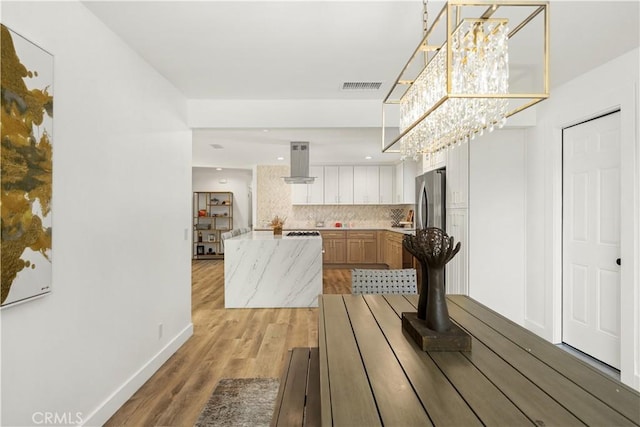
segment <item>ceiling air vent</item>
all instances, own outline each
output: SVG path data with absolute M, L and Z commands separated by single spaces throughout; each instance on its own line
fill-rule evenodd
M 210 146 L 214 149 L 223 149 L 223 146 L 219 144 L 215 143 L 214 144 L 210 144 Z
M 368 91 L 372 91 L 379 90 L 383 82 L 344 82 L 342 85 L 342 90 Z

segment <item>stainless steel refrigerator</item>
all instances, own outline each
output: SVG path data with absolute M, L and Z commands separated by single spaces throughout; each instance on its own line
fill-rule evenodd
M 445 201 L 446 189 L 445 191 L 446 171 L 445 167 L 437 170 L 430 171 L 416 178 L 416 186 L 415 229 L 423 229 L 429 227 L 437 227 L 446 231 L 446 222 Z

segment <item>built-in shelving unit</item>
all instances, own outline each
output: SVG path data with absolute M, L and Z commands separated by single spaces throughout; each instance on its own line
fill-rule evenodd
M 233 229 L 233 193 L 229 192 L 194 192 L 193 197 L 193 244 L 192 255 L 193 259 L 218 259 L 223 258 L 224 250 L 220 234 Z

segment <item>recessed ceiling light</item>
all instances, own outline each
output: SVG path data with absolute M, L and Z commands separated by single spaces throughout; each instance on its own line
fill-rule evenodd
M 216 170 L 218 171 L 222 171 L 223 169 L 219 167 L 217 167 Z
M 280 161 L 284 160 L 284 157 L 280 156 L 276 158 L 278 159 L 276 160 L 280 160 Z
M 366 161 L 367 160 L 371 160 L 372 158 L 372 156 L 365 156 Z
M 269 132 L 269 129 L 263 129 L 263 132 Z

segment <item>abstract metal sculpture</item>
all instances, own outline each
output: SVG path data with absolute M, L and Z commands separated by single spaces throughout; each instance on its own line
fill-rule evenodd
M 449 237 L 443 229 L 430 227 L 416 230 L 415 236 L 409 235 L 404 236 L 403 245 L 420 263 L 422 267 L 422 284 L 420 292 L 417 315 L 413 313 L 403 313 L 403 326 L 424 350 L 451 351 L 470 351 L 470 337 L 456 325 L 450 321 L 446 300 L 444 277 L 444 267 L 460 250 L 460 241 L 454 246 L 453 237 Z

